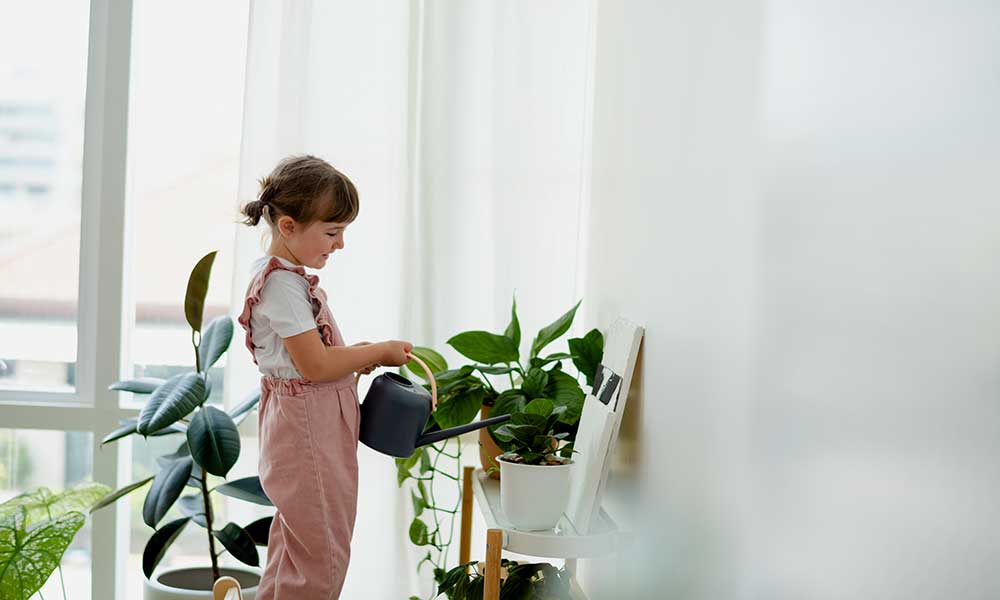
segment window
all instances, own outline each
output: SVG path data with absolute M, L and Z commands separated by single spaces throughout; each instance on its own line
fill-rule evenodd
M 135 238 L 134 269 L 135 326 L 132 334 L 131 353 L 135 376 L 165 377 L 191 369 L 195 361 L 182 303 L 190 270 L 204 254 L 218 249 L 206 302 L 205 323 L 218 316 L 231 313 L 231 291 L 242 117 L 242 104 L 249 6 L 244 2 L 191 2 L 172 3 L 138 0 L 134 3 L 130 116 L 128 201 L 133 209 Z M 212 370 L 212 402 L 222 403 L 225 355 Z M 178 44 L 177 31 L 184 31 L 184 43 Z
M 122 486 L 154 472 L 156 456 L 176 448 L 182 437 L 131 438 L 100 448 L 99 440 L 139 410 L 126 396 L 107 390 L 109 382 L 133 375 L 164 377 L 193 368 L 193 349 L 182 307 L 187 278 L 198 257 L 218 249 L 206 310 L 206 320 L 233 312 L 230 303 L 249 5 L 241 0 L 207 3 L 185 2 L 165 4 L 147 0 L 92 0 L 66 4 L 47 1 L 9 4 L 0 20 L 0 53 L 13 59 L 0 63 L 0 201 L 5 217 L 0 224 L 0 425 L 0 501 L 41 484 L 59 490 L 88 478 Z M 94 514 L 63 560 L 63 579 L 70 598 L 135 598 L 142 595 L 141 553 L 151 532 L 141 521 L 142 490 L 117 505 Z M 205 531 L 196 526 L 182 535 L 161 565 L 205 563 Z M 260 516 L 261 508 L 217 498 L 218 518 L 247 523 Z M 233 475 L 246 476 L 256 472 L 256 444 L 247 443 Z M 223 404 L 225 358 L 212 371 L 213 403 Z M 41 591 L 46 598 L 62 598 L 60 577 L 56 573 Z
M 74 388 L 73 368 L 76 362 L 81 183 L 87 64 L 89 2 L 59 3 L 60 18 L 53 20 L 51 2 L 30 2 L 8 5 L 0 25 L 0 98 L 0 145 L 0 198 L 4 203 L 4 216 L 0 224 L 0 314 L 0 389 L 22 389 L 72 392 Z

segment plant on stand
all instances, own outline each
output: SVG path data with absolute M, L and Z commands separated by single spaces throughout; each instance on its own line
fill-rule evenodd
M 425 347 L 415 347 L 412 352 L 429 366 L 438 384 L 438 406 L 432 415 L 427 431 L 459 426 L 472 422 L 479 414 L 483 417 L 523 413 L 534 400 L 544 398 L 552 404 L 553 433 L 566 443 L 564 452 L 570 454 L 585 396 L 583 385 L 590 386 L 603 354 L 603 335 L 595 328 L 582 337 L 568 339 L 566 351 L 543 355 L 543 351 L 570 330 L 580 303 L 537 332 L 525 361 L 521 355 L 521 329 L 515 297 L 512 305 L 510 321 L 502 334 L 480 331 L 464 331 L 450 338 L 446 343 L 471 362 L 453 370 L 440 353 Z M 426 562 L 433 567 L 435 582 L 440 584 L 447 573 L 448 556 L 454 523 L 461 497 L 461 445 L 456 439 L 454 452 L 447 452 L 447 442 L 420 449 L 407 459 L 397 459 L 397 482 L 402 488 L 408 481 L 415 514 L 408 531 L 411 542 L 429 550 L 417 566 L 418 572 Z M 480 431 L 480 460 L 487 469 L 504 450 L 513 450 L 512 438 L 495 435 L 498 425 Z M 440 507 L 435 500 L 435 484 L 440 482 L 439 475 L 455 486 L 459 500 L 454 507 Z M 414 380 L 427 380 L 424 371 L 411 362 L 399 371 Z M 574 375 L 564 370 L 564 361 L 571 361 L 578 372 Z M 439 468 L 444 457 L 449 469 Z
M 523 412 L 528 403 L 537 398 L 552 400 L 554 406 L 565 406 L 556 423 L 557 432 L 567 433 L 567 443 L 573 443 L 585 396 L 584 386 L 589 389 L 603 356 L 604 337 L 597 328 L 580 337 L 567 340 L 567 350 L 542 356 L 543 350 L 566 334 L 572 325 L 580 302 L 536 334 L 525 361 L 521 355 L 521 330 L 515 298 L 512 304 L 510 321 L 502 335 L 484 331 L 464 331 L 450 338 L 446 343 L 473 363 L 449 370 L 447 363 L 439 353 L 426 348 L 416 348 L 415 352 L 430 365 L 438 384 L 439 405 L 433 416 L 434 424 L 446 428 L 470 423 L 480 412 L 483 418 Z M 487 469 L 499 454 L 511 448 L 494 434 L 499 426 L 495 425 L 480 432 L 482 466 Z M 412 378 L 426 379 L 422 370 L 411 364 L 405 367 L 404 373 Z M 576 369 L 575 375 L 565 370 L 564 364 L 568 359 Z
M 143 505 L 143 521 L 154 530 L 144 549 L 142 563 L 146 578 L 147 598 L 186 598 L 184 591 L 211 590 L 212 585 L 224 572 L 243 580 L 245 598 L 252 598 L 257 577 L 256 573 L 233 569 L 219 569 L 219 558 L 225 551 L 244 564 L 254 567 L 260 566 L 256 545 L 265 545 L 272 517 L 266 517 L 243 526 L 231 522 L 218 529 L 211 495 L 217 493 L 266 506 L 271 506 L 256 475 L 222 483 L 211 480 L 210 476 L 225 478 L 239 458 L 242 443 L 237 427 L 259 403 L 259 389 L 237 406 L 227 411 L 205 404 L 211 392 L 208 371 L 229 347 L 233 334 L 231 317 L 221 316 L 202 328 L 204 302 L 216 253 L 212 252 L 201 259 L 191 272 L 185 296 L 185 316 L 190 327 L 195 366 L 194 371 L 178 374 L 168 379 L 142 378 L 115 382 L 110 389 L 150 395 L 137 418 L 129 419 L 103 439 L 102 445 L 135 434 L 143 436 L 180 435 L 184 437 L 174 452 L 157 458 L 160 469 L 156 475 L 133 483 L 107 495 L 92 510 L 100 509 L 152 482 Z M 191 521 L 205 529 L 210 565 L 197 582 L 187 583 L 175 592 L 152 578 L 154 570 L 177 537 Z M 182 517 L 160 524 L 163 517 L 176 504 Z M 194 492 L 182 496 L 187 488 Z
M 494 435 L 511 449 L 497 458 L 501 472 L 501 507 L 508 521 L 516 528 L 527 530 L 546 530 L 554 528 L 564 511 L 569 497 L 569 467 L 573 450 L 571 445 L 559 446 L 569 435 L 564 432 L 556 432 L 556 425 L 566 406 L 554 406 L 549 399 L 537 398 L 526 405 L 524 411 L 512 415 L 511 420 L 497 428 Z
M 519 562 L 501 559 L 501 574 L 500 597 L 504 599 L 547 600 L 570 600 L 571 574 L 564 568 L 558 568 L 548 563 L 519 564 Z M 445 593 L 450 600 L 479 600 L 483 599 L 485 578 L 482 573 L 483 564 L 473 561 L 453 568 L 446 573 L 438 588 L 438 595 Z

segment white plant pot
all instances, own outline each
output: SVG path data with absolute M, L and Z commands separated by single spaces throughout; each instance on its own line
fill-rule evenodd
M 193 568 L 168 568 L 154 573 L 152 579 L 145 579 L 143 600 L 200 600 L 212 598 L 212 567 L 195 567 Z M 233 577 L 240 583 L 243 600 L 252 600 L 256 598 L 257 587 L 261 574 L 260 570 L 247 567 L 219 567 L 220 575 Z
M 528 531 L 548 530 L 554 528 L 560 519 L 568 503 L 570 483 L 570 462 L 562 465 L 527 465 L 509 462 L 501 458 L 496 462 L 500 465 L 501 475 L 500 496 L 502 509 L 508 521 L 517 529 Z

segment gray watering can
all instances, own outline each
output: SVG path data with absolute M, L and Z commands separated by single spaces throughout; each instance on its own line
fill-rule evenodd
M 425 370 L 431 385 L 431 392 L 400 375 L 389 372 L 381 374 L 373 380 L 361 406 L 360 441 L 374 450 L 398 458 L 409 458 L 418 447 L 433 443 L 484 427 L 508 421 L 511 415 L 503 415 L 452 428 L 422 434 L 437 401 L 437 387 L 432 372 L 423 361 L 413 355 L 409 356 Z

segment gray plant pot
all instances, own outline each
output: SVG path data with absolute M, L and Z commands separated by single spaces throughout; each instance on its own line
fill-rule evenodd
M 168 568 L 154 573 L 152 578 L 145 580 L 143 596 L 144 600 L 200 600 L 212 598 L 212 567 L 195 567 L 193 568 Z M 220 567 L 220 575 L 233 577 L 241 584 L 243 600 L 254 600 L 262 571 L 248 567 Z

